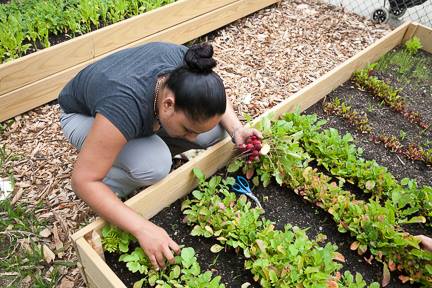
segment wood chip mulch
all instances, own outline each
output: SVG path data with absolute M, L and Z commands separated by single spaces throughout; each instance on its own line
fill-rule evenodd
M 228 94 L 240 116 L 246 113 L 254 117 L 274 106 L 377 40 L 390 31 L 389 27 L 372 23 L 367 19 L 315 0 L 284 1 L 225 27 L 212 34 L 210 42 L 214 45 L 218 65 L 217 69 L 226 84 Z M 53 251 L 56 259 L 76 262 L 77 258 L 69 236 L 94 219 L 95 215 L 84 202 L 77 198 L 71 188 L 70 177 L 77 152 L 65 139 L 59 125 L 59 108 L 57 104 L 48 104 L 16 117 L 14 122 L 0 137 L 7 150 L 21 157 L 5 165 L 12 167 L 16 182 L 12 201 L 34 209 L 37 216 L 47 220 L 49 224 L 41 235 L 39 241 Z M 60 272 L 62 276 L 58 283 L 60 287 L 86 287 L 77 267 L 63 267 Z

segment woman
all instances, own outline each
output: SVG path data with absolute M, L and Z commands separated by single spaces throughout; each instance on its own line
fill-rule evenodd
M 82 199 L 103 218 L 135 236 L 156 269 L 164 268 L 166 259 L 173 264 L 174 260 L 172 251 L 179 253 L 179 247 L 163 229 L 153 224 L 126 206 L 118 197 L 124 197 L 139 187 L 151 185 L 163 178 L 170 172 L 173 155 L 192 148 L 205 148 L 222 139 L 227 132 L 237 144 L 242 145 L 250 135 L 262 136 L 257 130 L 243 127 L 226 99 L 225 90 L 222 80 L 212 69 L 216 66 L 212 46 L 207 44 L 195 45 L 190 48 L 178 45 L 165 43 L 150 43 L 138 47 L 124 50 L 111 55 L 87 67 L 66 85 L 59 96 L 59 104 L 63 111 L 60 121 L 65 135 L 72 144 L 80 151 L 72 173 L 72 186 L 77 195 Z

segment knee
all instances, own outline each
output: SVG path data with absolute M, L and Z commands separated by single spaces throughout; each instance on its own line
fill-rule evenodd
M 167 153 L 163 153 L 162 155 L 158 155 L 157 159 L 155 159 L 146 165 L 146 167 L 141 167 L 137 169 L 130 171 L 131 176 L 135 181 L 144 186 L 148 186 L 153 184 L 161 180 L 166 177 L 169 173 L 171 169 L 172 163 L 171 155 L 168 150 Z

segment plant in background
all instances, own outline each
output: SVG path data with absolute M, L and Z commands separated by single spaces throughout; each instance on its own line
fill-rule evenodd
M 414 37 L 405 42 L 405 50 L 409 52 L 412 56 L 413 55 L 417 54 L 418 50 L 422 48 L 423 46 L 420 40 L 417 36 L 414 36 Z
M 2 62 L 17 58 L 26 54 L 31 47 L 34 50 L 51 46 L 50 39 L 53 35 L 63 34 L 67 38 L 90 31 L 99 27 L 100 23 L 104 25 L 117 22 L 131 16 L 139 14 L 175 1 L 173 0 L 134 0 L 130 1 L 122 0 L 55 0 L 49 1 L 27 0 L 25 1 L 12 1 L 6 4 L 0 5 L 0 59 Z
M 336 96 L 331 102 L 327 102 L 323 104 L 323 109 L 327 114 L 331 114 L 339 116 L 345 119 L 359 131 L 362 133 L 369 133 L 372 131 L 372 127 L 370 126 L 369 121 L 367 115 L 363 112 L 359 112 L 353 109 L 342 100 Z
M 430 125 L 425 122 L 419 113 L 415 111 L 411 111 L 407 110 L 405 101 L 399 94 L 400 90 L 395 89 L 383 81 L 372 75 L 373 71 L 378 64 L 374 63 L 363 69 L 358 70 L 354 72 L 352 78 L 355 83 L 361 88 L 369 90 L 376 97 L 381 100 L 387 105 L 397 112 L 402 114 L 408 121 L 415 124 L 424 129 L 425 129 Z
M 407 135 L 407 133 L 405 131 L 401 130 L 399 132 L 399 136 L 402 142 L 403 141 L 404 141 Z

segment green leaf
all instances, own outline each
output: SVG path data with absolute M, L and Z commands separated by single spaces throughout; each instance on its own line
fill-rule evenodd
M 181 272 L 180 266 L 176 265 L 172 268 L 172 271 L 170 273 L 170 278 L 172 279 L 176 279 L 180 276 Z
M 133 288 L 142 288 L 145 278 L 142 279 L 138 281 L 133 284 Z
M 272 283 L 277 283 L 278 279 L 276 272 L 272 270 L 269 270 L 269 276 Z
M 228 165 L 227 170 L 230 173 L 232 173 L 237 171 L 242 167 L 244 163 L 240 160 L 238 159 L 232 162 Z
M 423 216 L 417 216 L 413 217 L 406 221 L 402 222 L 403 224 L 407 224 L 422 223 L 426 223 L 426 218 Z
M 202 198 L 203 193 L 202 192 L 198 190 L 194 190 L 192 193 L 192 194 L 196 199 L 201 200 Z
M 193 170 L 192 170 L 194 174 L 198 179 L 200 183 L 206 182 L 205 181 L 206 178 L 202 171 L 198 168 L 193 168 Z
M 211 246 L 210 251 L 214 253 L 217 253 L 224 249 L 224 247 L 218 244 L 215 244 Z

